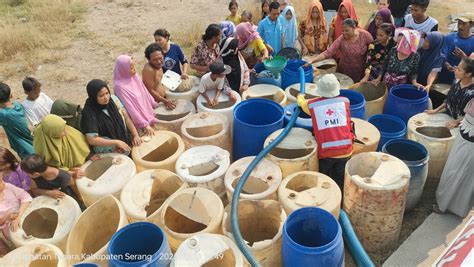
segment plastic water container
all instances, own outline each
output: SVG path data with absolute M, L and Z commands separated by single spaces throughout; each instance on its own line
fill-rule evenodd
M 353 90 L 362 94 L 367 102 L 365 107 L 366 113 L 365 119 L 373 115 L 380 114 L 383 112 L 384 105 L 387 97 L 387 90 L 386 86 L 382 83 L 376 86 L 368 82 L 363 83 L 357 83 L 351 86 L 349 89 Z
M 259 85 L 254 85 L 249 87 L 246 91 L 242 93 L 242 98 L 243 100 L 247 100 L 255 98 L 259 98 L 271 100 L 275 102 L 280 104 L 281 106 L 285 106 L 287 103 L 287 97 L 285 93 L 281 88 L 274 85 L 262 84 L 257 84 Z
M 130 224 L 121 229 L 112 236 L 107 250 L 107 254 L 110 259 L 109 264 L 110 267 L 132 266 L 161 267 L 168 267 L 173 257 L 166 236 L 160 227 L 154 224 L 147 222 L 135 222 L 137 223 Z
M 257 78 L 254 75 L 255 78 L 252 84 L 265 84 L 274 85 L 278 87 L 281 87 L 281 75 L 279 75 L 278 78 L 265 77 Z M 261 73 L 261 72 L 266 70 L 264 65 L 262 62 L 255 64 L 254 68 L 256 72 L 257 73 Z
M 281 80 L 282 78 L 281 86 L 282 88 L 286 88 L 291 85 L 300 82 L 298 68 L 302 66 L 308 62 L 301 60 L 289 60 L 286 66 L 281 73 Z M 308 67 L 304 67 L 305 79 L 305 83 L 312 83 L 313 81 L 313 73 L 312 68 L 313 67 L 309 66 Z
M 351 117 L 354 118 L 365 119 L 365 106 L 366 102 L 364 97 L 362 94 L 355 91 L 349 90 L 340 90 L 340 96 L 348 98 L 350 102 L 350 109 Z
M 187 100 L 193 103 L 195 103 L 199 93 L 200 78 L 195 76 L 189 76 L 189 81 L 183 81 L 181 85 L 174 91 L 172 91 L 167 88 L 165 88 L 166 90 L 165 94 L 167 99 L 173 100 L 174 99 L 182 99 Z
M 302 128 L 307 130 L 311 132 L 313 132 L 313 128 L 311 116 L 303 111 L 300 111 L 299 115 L 295 123 L 294 127 Z M 292 115 L 298 107 L 297 103 L 294 103 L 289 105 L 284 108 L 284 117 L 285 125 L 287 125 L 290 120 Z
M 342 230 L 337 220 L 332 214 L 325 210 L 317 207 L 305 207 L 295 211 L 288 216 L 283 228 L 283 234 L 282 253 L 284 266 L 336 266 L 340 267 L 344 265 L 344 245 L 342 237 Z
M 397 139 L 404 138 L 407 132 L 407 128 L 405 122 L 399 118 L 391 115 L 381 114 L 377 115 L 374 115 L 368 118 L 368 122 L 374 125 L 380 132 L 381 137 L 376 151 L 380 151 L 383 145 L 388 141 L 392 139 Z
M 221 93 L 218 105 L 212 107 L 208 106 L 207 102 L 201 94 L 197 99 L 196 104 L 198 112 L 202 112 L 217 113 L 224 115 L 226 117 L 229 124 L 232 128 L 233 122 L 233 111 L 236 105 L 241 102 L 241 98 L 240 94 L 232 90 L 231 89 L 231 94 L 235 96 L 236 100 L 231 100 L 229 96 L 224 93 Z M 216 91 L 212 90 L 207 92 L 208 97 L 211 99 L 215 98 Z
M 176 108 L 172 110 L 167 109 L 164 103 L 160 102 L 154 112 L 157 119 L 158 123 L 154 125 L 154 130 L 165 130 L 181 134 L 181 126 L 184 121 L 190 116 L 196 112 L 196 110 L 193 103 L 188 100 L 182 99 L 176 99 Z
M 40 267 L 50 267 L 48 266 L 62 267 L 71 266 L 67 264 L 66 257 L 62 251 L 57 247 L 53 245 L 49 244 L 37 244 L 32 244 L 26 245 L 19 247 L 0 258 L 0 266 L 17 266 Z
M 394 139 L 387 142 L 382 148 L 382 152 L 389 154 L 396 157 L 404 162 L 409 167 L 411 176 L 410 181 L 405 210 L 405 212 L 413 209 L 417 204 L 421 198 L 428 173 L 428 165 L 429 157 L 428 150 L 421 144 L 412 140 L 400 139 Z
M 298 102 L 297 101 L 297 97 L 299 93 L 300 95 L 300 83 L 299 83 L 288 86 L 285 90 L 285 93 L 287 97 L 287 105 Z M 318 97 L 316 93 L 317 85 L 313 83 L 305 83 L 305 99 L 310 99 Z
M 264 142 L 268 135 L 283 127 L 284 122 L 283 117 L 284 112 L 282 107 L 278 104 L 270 100 L 264 99 L 249 99 L 238 104 L 234 111 L 233 145 L 233 159 L 236 160 L 248 156 L 256 156 L 263 148 Z
M 406 124 L 412 116 L 425 111 L 428 107 L 428 103 L 429 97 L 427 92 L 423 90 L 418 90 L 415 86 L 406 84 L 401 84 L 403 85 L 398 85 L 391 88 L 387 99 L 385 104 L 383 113 L 386 114 L 393 115 L 402 119 Z
M 381 136 L 380 131 L 371 123 L 361 119 L 355 118 L 351 119 L 354 124 L 356 139 L 363 143 L 355 142 L 353 144 L 353 155 L 359 154 L 365 152 L 376 152 Z

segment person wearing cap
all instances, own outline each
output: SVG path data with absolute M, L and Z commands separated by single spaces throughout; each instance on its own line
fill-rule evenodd
M 219 62 L 214 62 L 209 66 L 210 72 L 203 75 L 201 79 L 199 88 L 199 92 L 206 100 L 208 105 L 212 107 L 217 105 L 219 102 L 219 98 L 222 92 L 228 95 L 231 100 L 236 100 L 235 96 L 231 93 L 232 89 L 227 86 L 225 79 L 226 75 L 231 73 L 231 69 L 230 67 Z M 214 98 L 211 100 L 207 94 L 207 91 L 211 91 L 216 89 L 216 93 Z
M 455 67 L 459 64 L 461 60 L 469 55 L 474 52 L 474 35 L 472 35 L 471 30 L 474 25 L 474 12 L 468 12 L 457 18 L 457 25 L 458 31 L 448 34 L 444 39 L 442 50 L 442 57 L 444 58 L 445 62 L 440 74 L 439 73 L 438 81 L 442 83 L 452 84 L 454 80 L 454 71 Z
M 337 183 L 341 190 L 343 190 L 344 184 L 344 174 L 345 166 L 353 151 L 353 143 L 355 138 L 352 125 L 350 111 L 350 103 L 347 98 L 339 96 L 340 92 L 340 84 L 334 74 L 328 74 L 321 77 L 317 84 L 316 94 L 322 97 L 306 100 L 303 94 L 298 95 L 297 100 L 298 104 L 304 112 L 311 116 L 313 124 L 314 135 L 318 146 L 319 171 L 329 176 Z

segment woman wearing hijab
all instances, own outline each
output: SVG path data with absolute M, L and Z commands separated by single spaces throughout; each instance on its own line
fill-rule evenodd
M 141 140 L 135 127 L 128 114 L 124 111 L 119 99 L 115 96 L 112 96 L 106 83 L 102 80 L 94 79 L 87 84 L 87 91 L 88 97 L 84 107 L 82 119 L 82 132 L 86 135 L 87 141 L 94 149 L 95 153 L 108 153 L 115 152 L 127 154 L 131 151 L 130 144 L 136 146 L 140 144 Z M 131 133 L 131 139 L 127 128 Z
M 83 134 L 74 128 L 67 125 L 65 120 L 56 115 L 51 114 L 46 116 L 40 124 L 36 127 L 34 131 L 33 146 L 37 154 L 44 157 L 45 162 L 50 166 L 62 169 L 67 171 L 73 168 L 83 165 L 90 152 L 88 144 Z
M 57 115 L 66 121 L 67 125 L 71 126 L 80 131 L 81 131 L 82 109 L 80 105 L 64 101 L 60 99 L 55 101 L 54 102 L 51 109 L 51 114 Z
M 296 16 L 295 11 L 293 7 L 289 5 L 287 5 L 283 10 L 281 14 L 282 18 L 283 29 L 283 33 L 284 39 L 283 48 L 288 47 L 294 48 L 297 40 L 298 40 L 298 32 L 297 27 Z
M 366 30 L 371 34 L 374 39 L 377 37 L 377 31 L 378 27 L 384 23 L 392 24 L 394 29 L 395 28 L 394 24 L 393 24 L 391 12 L 388 8 L 383 8 L 379 10 L 375 16 L 375 18 L 368 25 Z
M 328 45 L 330 46 L 338 37 L 342 35 L 343 25 L 343 21 L 349 18 L 353 20 L 357 23 L 358 23 L 358 18 L 354 7 L 352 3 L 352 0 L 344 0 L 340 5 L 336 16 L 332 20 L 329 28 L 328 41 Z
M 321 4 L 318 0 L 313 0 L 309 7 L 305 20 L 302 21 L 299 26 L 299 32 L 298 39 L 301 45 L 303 55 L 312 54 L 318 54 L 326 50 L 327 46 L 327 40 L 326 21 L 325 21 L 323 8 Z
M 222 34 L 221 38 L 223 40 L 229 37 L 234 37 L 235 31 L 235 25 L 233 22 L 229 21 L 226 20 L 219 23 L 219 24 Z
M 231 67 L 231 73 L 227 74 L 226 77 L 230 87 L 235 91 L 239 93 L 242 93 L 247 90 L 250 83 L 250 72 L 248 67 L 243 57 L 238 49 L 239 41 L 235 38 L 230 37 L 230 38 L 225 39 L 221 46 L 221 55 L 224 64 Z
M 400 28 L 395 31 L 395 35 L 399 41 L 396 47 L 392 48 L 378 77 L 372 81 L 376 85 L 382 81 L 385 83 L 388 89 L 396 85 L 410 83 L 418 87 L 422 87 L 417 82 L 417 74 L 420 58 L 420 56 L 417 50 L 420 40 L 420 35 L 418 31 L 402 28 Z
M 136 72 L 132 58 L 127 55 L 122 55 L 117 58 L 114 70 L 113 81 L 115 94 L 123 104 L 134 125 L 142 135 L 154 135 L 154 131 L 152 127 L 157 121 L 154 112 L 154 108 L 157 104 L 146 88 L 142 81 Z
M 262 39 L 257 31 L 255 26 L 248 22 L 239 24 L 236 28 L 236 35 L 239 41 L 238 47 L 242 54 L 249 68 L 253 68 L 257 62 L 260 62 L 269 57 L 269 52 Z

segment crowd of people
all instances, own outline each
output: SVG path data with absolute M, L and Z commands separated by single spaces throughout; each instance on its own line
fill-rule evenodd
M 458 31 L 444 35 L 438 31 L 438 21 L 426 13 L 430 0 L 393 1 L 379 0 L 376 10 L 365 25 L 360 21 L 352 0 L 314 0 L 309 4 L 302 20 L 298 23 L 296 11 L 288 0 L 275 1 L 262 1 L 260 14 L 253 14 L 248 9 L 239 14 L 238 2 L 232 1 L 228 6 L 230 14 L 223 22 L 208 25 L 189 61 L 179 45 L 171 42 L 171 34 L 165 29 L 157 29 L 153 35 L 155 42 L 147 46 L 143 54 L 147 60 L 139 76 L 132 56 L 120 55 L 116 59 L 111 88 L 104 80 L 92 79 L 85 88 L 88 97 L 83 106 L 59 99 L 55 101 L 42 92 L 42 83 L 33 77 L 27 77 L 21 82 L 26 98 L 21 102 L 12 101 L 11 87 L 0 81 L 0 124 L 5 130 L 11 147 L 19 158 L 8 149 L 0 147 L 0 172 L 3 178 L 0 182 L 0 226 L 6 236 L 6 228 L 17 229 L 20 218 L 32 196 L 44 195 L 59 199 L 67 194 L 81 202 L 74 182 L 85 174 L 78 169 L 87 160 L 96 158 L 101 153 L 114 152 L 130 155 L 131 147 L 141 145 L 141 136 L 155 135 L 154 126 L 158 123 L 153 111 L 161 101 L 168 109 L 174 109 L 177 103 L 166 98 L 165 88 L 161 82 L 166 71 L 172 71 L 180 75 L 184 82 L 190 78 L 190 71 L 201 78 L 199 90 L 210 106 L 217 105 L 222 93 L 234 98 L 249 88 L 256 64 L 276 55 L 284 48 L 296 48 L 304 55 L 317 55 L 311 64 L 332 57 L 338 62 L 337 71 L 347 75 L 357 82 L 385 83 L 389 87 L 407 83 L 429 92 L 434 108 L 427 113 L 447 112 L 453 119 L 446 127 L 452 128 L 459 127 L 461 134 L 454 146 L 443 174 L 437 194 L 439 212 L 450 211 L 464 217 L 473 205 L 473 199 L 474 99 L 474 61 L 471 55 L 474 51 L 473 14 L 468 12 L 457 19 Z M 346 149 L 342 155 L 330 155 L 334 160 L 320 164 L 321 169 L 341 185 L 344 165 L 353 151 Z M 338 95 L 339 87 L 334 76 L 320 80 L 319 89 L 322 97 L 332 98 Z M 452 84 L 447 97 L 432 91 L 433 85 L 438 82 Z M 210 90 L 217 90 L 214 98 L 207 95 Z M 456 190 L 464 187 L 463 195 Z

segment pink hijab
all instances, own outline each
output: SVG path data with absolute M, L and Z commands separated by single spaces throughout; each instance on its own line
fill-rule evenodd
M 239 40 L 239 44 L 238 48 L 241 50 L 245 48 L 250 42 L 260 37 L 259 33 L 257 31 L 256 26 L 252 25 L 249 21 L 244 23 L 240 23 L 236 28 L 236 34 Z
M 154 114 L 154 109 L 155 101 L 148 91 L 140 78 L 137 74 L 130 76 L 130 69 L 132 58 L 127 55 L 121 55 L 117 58 L 113 75 L 113 80 L 115 95 L 120 99 L 133 122 L 137 128 L 142 128 L 156 123 L 157 121 Z
M 395 38 L 398 38 L 399 35 L 402 35 L 397 48 L 397 51 L 403 54 L 408 56 L 416 52 L 420 43 L 420 39 L 421 37 L 418 31 L 404 28 L 398 28 L 395 32 Z

